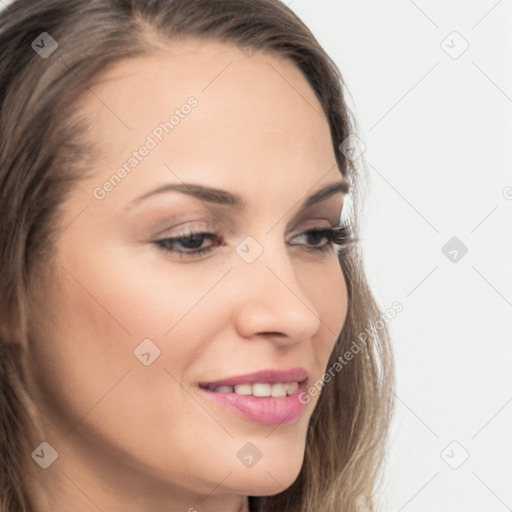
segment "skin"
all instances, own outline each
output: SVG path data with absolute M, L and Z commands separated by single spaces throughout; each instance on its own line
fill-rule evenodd
M 92 176 L 75 186 L 61 209 L 62 226 L 42 295 L 34 292 L 30 302 L 30 375 L 32 392 L 41 411 L 45 438 L 34 438 L 33 447 L 46 440 L 60 455 L 47 470 L 28 460 L 29 489 L 39 512 L 59 510 L 118 512 L 163 511 L 236 512 L 244 496 L 277 494 L 294 482 L 302 464 L 308 422 L 319 397 L 312 398 L 300 419 L 275 427 L 253 423 L 230 412 L 200 395 L 198 383 L 270 368 L 305 367 L 311 383 L 321 379 L 347 312 L 347 290 L 335 250 L 314 254 L 306 236 L 298 236 L 308 228 L 338 225 L 344 196 L 339 192 L 308 210 L 298 211 L 302 200 L 324 186 L 341 180 L 327 123 L 312 88 L 291 62 L 260 52 L 250 58 L 228 44 L 187 40 L 150 55 L 120 62 L 97 78 L 81 109 L 94 128 L 89 135 L 98 147 Z M 92 195 L 142 145 L 151 131 L 192 95 L 199 103 L 103 200 Z M 224 240 L 208 254 L 187 259 L 160 249 L 154 241 L 191 231 L 213 230 Z M 240 194 L 247 204 L 242 212 L 176 192 L 155 194 L 141 201 L 135 200 L 162 185 L 185 182 L 200 184 Z M 252 264 L 245 261 L 234 250 L 246 236 L 252 236 L 264 251 Z M 134 349 L 147 337 L 160 349 L 160 357 L 146 367 L 134 355 Z M 254 467 L 246 468 L 235 455 L 250 440 L 264 455 Z

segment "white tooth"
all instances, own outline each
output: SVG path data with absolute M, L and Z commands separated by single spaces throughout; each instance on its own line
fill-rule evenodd
M 298 383 L 299 382 L 291 382 L 293 383 L 289 383 L 288 394 L 292 394 L 296 392 L 297 391 L 299 386 Z
M 274 397 L 285 397 L 286 393 L 285 384 L 281 383 L 276 383 L 271 386 L 271 396 Z
M 231 386 L 220 386 L 214 389 L 215 392 L 224 393 L 232 393 L 233 391 L 233 387 Z
M 256 383 L 252 385 L 253 390 L 252 394 L 257 397 L 270 397 L 271 395 L 271 385 L 267 383 Z
M 253 392 L 253 388 L 251 384 L 239 384 L 241 385 L 236 385 L 234 388 L 235 393 L 239 394 L 240 395 L 251 395 Z

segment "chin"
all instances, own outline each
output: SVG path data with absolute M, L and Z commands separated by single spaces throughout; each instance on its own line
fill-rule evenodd
M 292 485 L 296 479 L 300 471 L 300 467 L 298 471 L 294 472 L 292 476 L 289 472 L 285 475 L 277 475 L 265 473 L 257 476 L 247 477 L 243 481 L 237 477 L 235 478 L 240 480 L 240 485 L 236 485 L 236 492 L 237 492 L 243 495 L 254 496 L 272 496 L 280 493 L 284 491 Z
M 263 456 L 260 461 L 251 468 L 238 469 L 232 475 L 230 479 L 230 484 L 237 489 L 240 493 L 252 496 L 271 496 L 282 492 L 292 485 L 299 475 L 303 462 L 303 457 L 304 453 L 302 447 L 294 453 L 287 453 L 286 449 L 265 461 Z

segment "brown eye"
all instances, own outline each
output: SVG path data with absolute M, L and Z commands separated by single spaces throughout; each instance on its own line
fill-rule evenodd
M 207 253 L 211 251 L 213 247 L 221 245 L 221 240 L 215 233 L 203 232 L 189 232 L 176 237 L 171 237 L 159 240 L 155 242 L 156 245 L 167 252 L 179 254 L 181 256 L 195 256 Z M 214 243 L 202 248 L 206 240 L 212 240 L 216 243 Z
M 332 248 L 335 245 L 342 249 L 347 243 L 345 228 L 344 226 L 337 226 L 329 228 L 316 228 L 308 230 L 295 236 L 294 238 L 301 237 L 306 237 L 306 250 L 314 251 L 325 252 Z M 324 239 L 325 243 L 318 245 Z M 295 246 L 300 244 L 291 244 Z

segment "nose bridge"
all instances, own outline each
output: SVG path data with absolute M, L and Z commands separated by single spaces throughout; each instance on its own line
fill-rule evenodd
M 236 249 L 239 259 L 236 269 L 242 288 L 237 307 L 243 328 L 247 331 L 280 333 L 285 334 L 291 339 L 299 341 L 309 338 L 318 330 L 320 321 L 318 313 L 301 286 L 291 259 L 284 244 L 274 235 L 258 235 L 258 240 L 251 236 L 243 240 Z
M 252 235 L 245 238 L 239 245 L 236 251 L 239 257 L 242 261 L 237 262 L 238 271 L 243 273 L 247 282 L 261 291 L 268 292 L 267 285 L 273 285 L 273 288 L 278 288 L 282 291 L 276 291 L 276 293 L 283 293 L 281 292 L 288 289 L 287 293 L 303 294 L 291 260 L 282 241 L 276 240 L 276 236 L 272 234 L 258 234 L 258 241 Z M 307 304 L 308 299 L 304 297 Z M 282 284 L 278 287 L 277 284 Z

